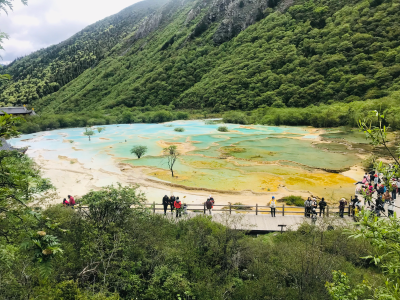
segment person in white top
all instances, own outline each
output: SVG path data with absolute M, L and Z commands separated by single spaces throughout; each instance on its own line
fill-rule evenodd
M 276 210 L 276 206 L 275 197 L 273 196 L 271 201 L 270 201 L 271 217 L 275 217 Z

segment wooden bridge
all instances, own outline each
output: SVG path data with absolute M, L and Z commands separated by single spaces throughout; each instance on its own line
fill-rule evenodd
M 228 205 L 214 205 L 212 212 L 212 217 L 213 221 L 220 223 L 231 228 L 242 230 L 248 230 L 255 233 L 267 232 L 284 231 L 290 227 L 292 229 L 297 229 L 298 226 L 305 221 L 311 223 L 311 218 L 307 218 L 304 207 L 282 205 L 276 207 L 275 217 L 271 217 L 271 210 L 269 206 L 251 205 L 236 205 L 230 204 Z M 199 215 L 210 215 L 204 204 L 187 204 L 187 208 L 182 213 L 182 218 L 190 218 Z M 145 205 L 150 208 L 153 213 L 164 213 L 164 208 L 162 204 L 153 202 Z M 324 217 L 335 216 L 339 216 L 339 208 L 326 206 Z M 346 205 L 344 214 L 346 220 L 351 221 L 351 207 Z M 176 214 L 175 209 L 172 213 L 169 205 L 165 217 L 176 219 Z M 319 218 L 319 209 L 317 209 L 317 218 Z

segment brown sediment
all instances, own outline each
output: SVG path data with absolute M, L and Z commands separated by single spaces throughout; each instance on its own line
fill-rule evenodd
M 83 151 L 83 149 L 78 149 L 74 147 L 72 147 L 73 150 L 78 151 Z
M 159 140 L 158 142 L 157 140 L 157 145 L 161 147 L 162 148 L 166 148 L 172 145 L 178 146 L 177 147 L 178 152 L 181 154 L 181 155 L 186 153 L 192 151 L 196 150 L 196 147 L 192 145 L 192 142 L 183 142 L 185 143 L 179 142 L 167 142 L 163 140 Z
M 109 140 L 111 139 L 105 138 L 100 138 L 98 139 L 105 140 Z
M 68 161 L 72 163 L 79 163 L 79 161 L 77 159 L 73 158 L 71 158 L 64 156 L 59 155 L 58 157 L 60 160 L 64 160 Z

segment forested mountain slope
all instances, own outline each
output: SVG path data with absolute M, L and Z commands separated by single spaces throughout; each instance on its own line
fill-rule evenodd
M 216 0 L 212 1 L 170 1 L 143 20 L 114 46 L 93 68 L 86 69 L 83 73 L 54 93 L 36 100 L 32 98 L 21 98 L 18 91 L 10 98 L 10 90 L 21 82 L 11 71 L 16 81 L 3 89 L 0 102 L 21 104 L 32 103 L 49 112 L 80 111 L 111 108 L 122 105 L 130 107 L 141 106 L 172 105 L 183 108 L 199 108 L 208 107 L 218 111 L 233 109 L 251 109 L 264 105 L 278 107 L 305 107 L 311 104 L 355 101 L 380 98 L 395 90 L 399 90 L 400 60 L 400 0 L 347 1 L 339 0 L 290 0 Z M 33 56 L 27 56 L 25 61 L 33 60 Z
M 97 63 L 107 56 L 112 48 L 125 37 L 129 36 L 136 29 L 143 18 L 151 14 L 168 0 L 151 0 L 153 1 L 140 2 L 122 10 L 121 12 L 87 27 L 67 40 L 56 45 L 37 51 L 32 54 L 16 60 L 6 67 L 2 68 L 1 73 L 7 73 L 13 76 L 13 82 L 7 86 L 2 88 L 2 92 L 0 100 L 0 107 L 2 102 L 10 105 L 19 104 L 27 104 L 46 95 L 54 92 L 78 76 L 86 69 L 95 67 Z

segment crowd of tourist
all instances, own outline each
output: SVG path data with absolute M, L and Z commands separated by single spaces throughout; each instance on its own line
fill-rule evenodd
M 400 195 L 400 178 L 386 178 L 381 174 L 376 173 L 373 171 L 365 174 L 362 180 L 356 183 L 356 195 L 364 199 L 364 203 L 363 204 L 365 208 L 375 212 L 377 216 L 381 216 L 382 214 L 388 216 L 393 216 L 395 206 L 395 201 Z
M 395 201 L 400 195 L 400 178 L 387 178 L 383 177 L 383 174 L 379 174 L 374 171 L 365 174 L 362 181 L 355 183 L 356 187 L 355 196 L 350 199 L 348 203 L 345 198 L 340 199 L 338 207 L 339 209 L 339 216 L 343 218 L 344 217 L 346 206 L 348 209 L 349 215 L 355 217 L 359 211 L 363 208 L 371 211 L 378 216 L 393 216 L 396 205 L 395 206 Z M 305 209 L 305 217 L 316 218 L 319 208 L 319 216 L 324 215 L 327 204 L 323 198 L 318 202 L 316 198 L 309 197 L 304 203 Z M 274 216 L 274 214 L 271 207 L 271 216 Z

